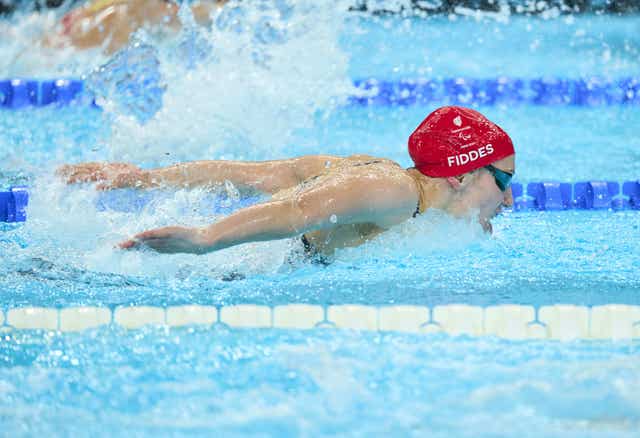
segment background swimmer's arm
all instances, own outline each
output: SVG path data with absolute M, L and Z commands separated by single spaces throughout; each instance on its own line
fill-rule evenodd
M 120 247 L 125 249 L 145 246 L 160 252 L 172 253 L 176 252 L 203 253 L 214 251 L 249 242 L 273 240 L 291 237 L 310 231 L 329 228 L 338 225 L 354 223 L 370 223 L 386 228 L 404 221 L 412 216 L 418 199 L 418 194 L 413 180 L 409 177 L 375 175 L 371 177 L 362 174 L 347 176 L 337 184 L 328 184 L 306 192 L 292 198 L 260 204 L 241 210 L 205 228 L 166 227 L 140 233 L 132 239 L 122 243 Z
M 68 185 L 69 184 L 92 182 L 100 182 L 98 188 L 103 189 L 133 187 L 140 187 L 142 188 L 147 186 L 145 171 L 134 165 L 127 163 L 88 162 L 84 163 L 71 165 L 62 165 L 56 170 L 56 174 L 64 179 Z

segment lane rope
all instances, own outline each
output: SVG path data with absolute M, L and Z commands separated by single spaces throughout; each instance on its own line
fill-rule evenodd
M 607 211 L 640 210 L 640 179 L 635 181 L 616 182 L 612 181 L 590 181 L 573 183 L 548 181 L 540 182 L 531 182 L 527 184 L 515 183 L 511 185 L 514 201 L 513 210 L 517 212 L 528 211 L 551 211 L 575 209 L 580 210 L 603 210 Z M 96 208 L 99 212 L 107 210 L 134 213 L 153 206 L 153 201 L 167 199 L 169 192 L 161 190 L 152 190 L 144 191 L 125 189 L 120 189 L 98 193 Z M 0 222 L 25 222 L 27 218 L 27 210 L 29 199 L 28 187 L 18 186 L 5 191 L 0 192 Z M 228 214 L 239 208 L 255 204 L 266 198 L 257 196 L 243 198 L 230 196 L 212 195 L 198 201 L 198 208 L 214 214 Z
M 436 103 L 440 104 L 471 105 L 528 104 L 549 106 L 558 105 L 591 106 L 640 104 L 640 77 L 625 77 L 614 79 L 594 76 L 586 78 L 564 78 L 546 77 L 529 79 L 504 77 L 481 79 L 459 77 L 439 79 L 422 78 L 399 80 L 360 79 L 353 81 L 357 91 L 348 99 L 349 104 L 357 106 L 406 106 Z M 71 79 L 40 80 L 15 78 L 0 80 L 0 108 L 14 109 L 55 104 L 64 106 L 75 103 L 81 103 L 97 107 L 92 96 L 83 92 L 85 86 L 83 80 Z
M 38 330 L 61 332 L 78 332 L 106 327 L 116 327 L 131 330 L 155 327 L 223 326 L 235 329 L 276 329 L 295 330 L 332 329 L 429 334 L 443 333 L 454 336 L 492 336 L 509 339 L 549 339 L 565 341 L 580 339 L 591 340 L 625 340 L 640 339 L 640 306 L 619 304 L 592 306 L 557 304 L 538 307 L 515 304 L 494 305 L 485 307 L 462 304 L 449 304 L 430 307 L 418 305 L 394 305 L 384 306 L 353 304 L 318 305 L 302 303 L 290 303 L 273 306 L 246 304 L 215 306 L 195 304 L 163 307 L 142 305 L 128 306 L 36 307 L 12 307 L 0 312 L 0 331 L 9 334 L 13 331 Z

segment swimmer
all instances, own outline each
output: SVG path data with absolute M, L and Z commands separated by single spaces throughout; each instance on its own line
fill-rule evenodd
M 490 219 L 500 212 L 502 206 L 512 206 L 511 179 L 515 171 L 515 151 L 509 136 L 499 127 L 475 110 L 459 107 L 441 107 L 429 115 L 410 136 L 408 143 L 409 153 L 416 166 L 406 169 L 388 159 L 356 154 L 346 158 L 320 155 L 265 162 L 209 161 L 188 162 L 164 168 L 144 170 L 127 163 L 88 163 L 62 166 L 58 171 L 69 183 L 98 181 L 98 189 L 213 186 L 229 181 L 240 188 L 273 194 L 269 201 L 239 210 L 211 225 L 200 228 L 172 226 L 145 231 L 119 244 L 122 249 L 147 248 L 164 253 L 205 253 L 249 242 L 273 240 L 299 236 L 307 253 L 330 255 L 335 249 L 359 245 L 386 230 L 430 209 L 441 210 L 455 217 L 476 217 L 486 231 L 491 232 Z
M 113 53 L 128 43 L 130 35 L 143 26 L 151 26 L 160 25 L 173 30 L 178 30 L 180 26 L 178 15 L 179 5 L 172 0 L 93 0 L 81 7 L 76 8 L 64 15 L 60 23 L 59 30 L 55 35 L 45 38 L 44 45 L 52 47 L 63 47 L 72 46 L 78 49 L 86 49 L 103 46 L 107 53 Z M 210 14 L 214 8 L 222 6 L 226 0 L 204 0 L 190 4 L 195 21 L 201 25 L 208 25 L 210 21 Z

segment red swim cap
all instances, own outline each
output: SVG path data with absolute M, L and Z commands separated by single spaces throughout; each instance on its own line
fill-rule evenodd
M 440 108 L 429 114 L 410 136 L 408 143 L 409 154 L 420 172 L 430 177 L 444 177 L 457 176 L 485 166 L 515 153 L 511 139 L 501 128 L 473 109 L 453 106 L 448 106 Z

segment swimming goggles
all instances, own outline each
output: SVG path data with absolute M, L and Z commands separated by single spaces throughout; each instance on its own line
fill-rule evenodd
M 483 167 L 488 170 L 493 176 L 497 186 L 504 192 L 510 186 L 512 178 L 514 174 L 502 170 L 495 167 L 491 165 L 487 165 Z

